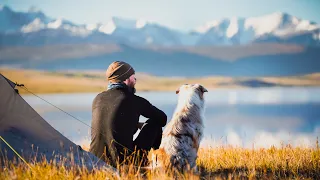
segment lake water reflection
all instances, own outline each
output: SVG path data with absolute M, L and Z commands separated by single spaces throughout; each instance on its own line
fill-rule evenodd
M 205 96 L 206 100 L 205 125 L 205 136 L 200 146 L 205 146 L 230 145 L 250 148 L 253 147 L 268 147 L 272 145 L 279 146 L 289 143 L 294 146 L 315 146 L 316 142 L 316 138 L 320 135 L 320 88 L 262 88 L 258 89 L 222 89 L 210 90 Z M 90 128 L 82 123 L 76 120 L 38 98 L 32 95 L 24 95 L 23 98 L 48 122 L 55 128 L 75 143 L 88 145 L 90 140 Z M 87 124 L 91 125 L 91 104 L 93 99 L 97 93 L 87 93 L 83 94 L 62 94 L 40 95 L 41 97 L 76 117 Z M 150 102 L 164 111 L 170 120 L 174 111 L 177 101 L 177 95 L 173 92 L 140 92 L 136 94 L 147 98 Z M 142 116 L 141 121 L 146 120 Z

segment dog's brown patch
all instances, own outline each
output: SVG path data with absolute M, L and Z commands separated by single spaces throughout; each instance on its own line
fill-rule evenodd
M 168 134 L 177 138 L 178 138 L 182 137 L 178 134 L 176 134 L 172 132 L 171 132 Z
M 181 122 L 186 123 L 190 123 L 190 119 L 186 118 L 183 118 L 182 117 Z
M 187 113 L 188 111 L 188 110 L 185 106 L 182 110 L 182 113 Z
M 201 91 L 199 94 L 200 99 L 203 100 L 204 99 L 203 94 Z
M 194 137 L 190 134 L 178 134 L 171 132 L 169 133 L 169 137 L 170 135 L 175 137 L 179 139 L 180 139 L 184 136 L 191 138 L 193 141 L 194 139 Z
M 158 166 L 163 166 L 168 167 L 170 164 L 170 157 L 168 156 L 163 148 L 160 148 L 156 150 L 152 149 L 150 151 L 148 155 L 148 159 L 150 163 L 152 163 L 155 167 L 153 168 L 156 168 Z
M 193 138 L 193 147 L 197 149 L 197 151 L 199 147 L 199 143 L 197 138 Z

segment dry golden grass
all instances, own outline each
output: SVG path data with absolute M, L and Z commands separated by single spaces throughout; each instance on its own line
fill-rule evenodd
M 172 170 L 163 170 L 159 169 L 153 170 L 148 170 L 135 167 L 132 165 L 118 167 L 121 179 L 215 179 L 279 179 L 320 179 L 320 150 L 318 146 L 315 148 L 304 148 L 285 146 L 279 148 L 273 147 L 266 149 L 249 149 L 230 147 L 225 147 L 207 148 L 203 148 L 199 150 L 198 155 L 197 165 L 199 169 L 199 173 L 186 172 L 184 173 L 178 173 Z M 0 179 L 117 179 L 112 174 L 104 170 L 96 170 L 90 171 L 81 167 L 66 167 L 62 164 L 49 163 L 44 161 L 40 163 L 31 164 L 32 170 L 25 165 L 19 162 L 17 166 L 12 163 L 5 163 L 4 167 L 0 168 Z
M 75 73 L 69 75 L 67 74 L 39 71 L 26 70 L 14 69 L 0 69 L 0 72 L 5 76 L 12 81 L 20 84 L 24 84 L 29 90 L 35 93 L 61 93 L 84 92 L 90 92 L 99 91 L 103 90 L 103 80 L 96 78 L 84 77 Z M 28 93 L 27 91 L 21 90 L 20 93 L 23 94 Z
M 5 76 L 11 80 L 20 84 L 24 84 L 31 92 L 39 94 L 40 93 L 66 93 L 95 92 L 99 92 L 103 91 L 107 87 L 107 83 L 104 76 L 104 72 L 88 72 L 84 73 L 72 72 L 69 73 L 65 72 L 50 72 L 30 70 L 16 69 L 0 69 L 0 72 Z M 175 91 L 181 84 L 190 83 L 200 83 L 204 85 L 209 88 L 226 87 L 217 84 L 224 82 L 231 82 L 231 78 L 216 77 L 196 79 L 192 78 L 172 78 L 156 77 L 148 75 L 137 73 L 137 82 L 136 89 L 139 91 Z M 22 89 L 20 92 L 22 94 L 27 94 L 28 92 Z M 229 88 L 233 86 L 228 85 Z
M 101 92 L 106 88 L 107 84 L 104 76 L 104 72 L 81 72 L 83 73 L 75 72 L 54 72 L 18 69 L 8 69 L 0 68 L 0 72 L 9 79 L 20 84 L 24 84 L 31 92 L 39 94 L 40 93 L 70 93 L 93 92 Z M 137 83 L 136 87 L 138 91 L 174 91 L 181 85 L 187 83 L 191 84 L 200 83 L 208 89 L 227 88 L 246 88 L 243 86 L 239 86 L 236 82 L 240 80 L 251 80 L 247 77 L 239 78 L 222 77 L 220 76 L 197 78 L 165 77 L 157 77 L 139 73 L 137 75 Z M 320 86 L 320 73 L 301 76 L 283 77 L 260 77 L 254 79 L 260 81 L 283 86 Z M 24 90 L 20 90 L 20 94 L 27 94 L 28 92 Z
M 224 176 L 228 174 L 234 176 L 239 176 L 251 178 L 266 178 L 270 179 L 285 178 L 320 178 L 320 148 L 312 149 L 295 147 L 295 148 L 288 146 L 287 147 L 277 148 L 273 147 L 266 149 L 253 150 L 240 148 L 224 147 L 208 150 L 201 149 L 199 153 L 198 165 L 210 174 Z

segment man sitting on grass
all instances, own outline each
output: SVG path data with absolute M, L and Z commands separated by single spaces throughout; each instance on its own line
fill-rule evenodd
M 143 165 L 146 165 L 146 153 L 136 155 L 137 150 L 139 151 L 148 152 L 151 148 L 158 149 L 160 145 L 162 136 L 162 127 L 166 126 L 167 118 L 165 113 L 143 98 L 135 95 L 135 87 L 136 81 L 134 69 L 127 63 L 120 61 L 116 61 L 110 64 L 106 72 L 106 76 L 109 84 L 107 90 L 97 95 L 93 101 L 92 108 L 92 122 L 90 152 L 114 166 L 125 161 L 127 157 L 134 157 L 142 161 Z M 140 115 L 149 118 L 145 123 L 139 123 L 139 119 Z M 132 139 L 138 128 L 141 130 L 139 134 L 135 140 Z

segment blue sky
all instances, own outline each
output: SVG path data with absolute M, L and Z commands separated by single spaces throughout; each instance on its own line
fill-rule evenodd
M 320 24 L 320 0 L 112 0 L 26 0 L 1 0 L 0 4 L 6 4 L 14 10 L 22 11 L 26 11 L 33 5 L 41 10 L 47 15 L 54 18 L 64 18 L 80 24 L 89 23 L 106 22 L 113 16 L 135 19 L 140 18 L 148 19 L 172 28 L 188 31 L 203 24 L 208 21 L 221 18 L 234 16 L 241 17 L 259 16 L 277 11 L 286 12 L 303 19 L 311 20 Z

